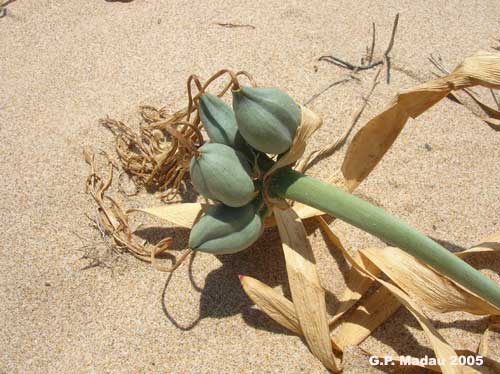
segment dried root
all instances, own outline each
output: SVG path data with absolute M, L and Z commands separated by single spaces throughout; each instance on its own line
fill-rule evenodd
M 137 242 L 134 238 L 132 230 L 130 227 L 127 216 L 116 201 L 105 193 L 112 184 L 113 172 L 114 167 L 107 154 L 108 162 L 108 177 L 105 179 L 98 175 L 94 153 L 86 149 L 84 152 L 85 161 L 89 164 L 91 170 L 86 182 L 86 192 L 91 195 L 98 206 L 96 223 L 104 235 L 108 235 L 112 238 L 114 247 L 118 250 L 126 250 L 139 259 L 147 262 L 151 262 L 151 258 L 165 252 L 169 247 L 173 239 L 169 237 L 162 240 L 156 245 L 150 245 L 146 246 Z
M 181 130 L 176 129 L 180 121 L 186 117 L 186 112 L 181 111 L 167 118 L 163 109 L 158 110 L 152 107 L 141 107 L 141 115 L 144 121 L 138 131 L 133 130 L 122 122 L 107 118 L 99 120 L 101 124 L 111 130 L 115 135 L 115 149 L 125 172 L 129 174 L 136 185 L 155 191 L 167 191 L 166 197 L 171 198 L 178 192 L 183 178 L 188 168 L 189 161 L 197 147 L 192 145 L 191 134 L 187 133 L 191 126 L 183 126 Z M 197 139 L 200 144 L 204 141 L 197 128 Z
M 123 170 L 131 176 L 137 188 L 143 187 L 153 192 L 162 191 L 160 198 L 165 201 L 172 200 L 180 191 L 182 182 L 188 171 L 190 159 L 197 154 L 197 150 L 204 142 L 203 136 L 201 132 L 202 126 L 198 113 L 199 97 L 208 90 L 209 86 L 220 78 L 229 75 L 230 79 L 217 94 L 221 98 L 231 87 L 238 88 L 239 84 L 238 77 L 245 76 L 254 87 L 256 84 L 252 76 L 244 71 L 234 72 L 227 69 L 223 69 L 212 76 L 203 84 L 198 76 L 192 74 L 187 81 L 188 106 L 184 109 L 176 112 L 169 116 L 165 108 L 158 109 L 151 106 L 140 106 L 140 113 L 142 121 L 138 130 L 134 130 L 122 122 L 107 117 L 100 120 L 100 124 L 108 128 L 115 135 L 116 151 L 122 165 Z M 193 95 L 193 83 L 196 88 L 197 92 Z

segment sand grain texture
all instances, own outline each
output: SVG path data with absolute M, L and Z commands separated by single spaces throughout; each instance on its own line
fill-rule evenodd
M 433 7 L 424 1 L 293 2 L 259 1 L 243 4 L 230 1 L 214 1 L 199 7 L 190 2 L 157 2 L 55 1 L 37 1 L 17 1 L 8 6 L 8 15 L 0 20 L 0 152 L 2 244 L 0 248 L 0 313 L 3 322 L 0 331 L 0 373 L 110 372 L 249 373 L 255 372 L 322 373 L 326 372 L 298 337 L 290 335 L 253 307 L 239 285 L 237 273 L 251 275 L 274 287 L 285 281 L 284 262 L 280 254 L 277 233 L 272 231 L 251 250 L 231 257 L 197 256 L 192 265 L 191 283 L 186 265 L 166 284 L 167 276 L 126 255 L 113 271 L 98 266 L 84 270 L 89 261 L 81 259 L 79 235 L 97 239 L 84 214 L 93 212 L 94 204 L 83 190 L 87 169 L 82 156 L 83 146 L 112 151 L 112 136 L 96 122 L 107 114 L 122 120 L 134 119 L 138 104 L 167 105 L 173 110 L 184 107 L 185 80 L 191 72 L 206 77 L 223 67 L 249 70 L 261 84 L 282 87 L 301 103 L 347 72 L 317 60 L 320 55 L 334 53 L 356 63 L 368 42 L 372 20 L 377 24 L 380 55 L 388 38 L 394 13 L 401 12 L 400 27 L 392 54 L 395 62 L 430 79 L 429 53 L 438 53 L 452 66 L 478 50 L 489 48 L 498 29 L 499 1 L 448 3 Z M 499 229 L 500 136 L 464 108 L 445 100 L 427 113 L 409 123 L 389 153 L 358 192 L 453 249 L 470 246 Z M 333 88 L 309 106 L 323 117 L 325 124 L 311 144 L 318 147 L 336 139 L 348 125 L 370 83 L 373 72 L 365 72 L 360 84 L 353 82 Z M 381 354 L 393 352 L 415 355 L 433 354 L 417 324 L 406 311 L 402 310 L 363 344 L 364 348 Z M 435 316 L 436 326 L 455 348 L 475 349 L 488 321 L 460 313 Z M 333 251 L 333 260 L 317 229 L 311 228 L 321 280 L 330 292 L 327 302 L 334 304 L 345 283 L 341 274 L 347 264 Z M 383 109 L 398 89 L 415 85 L 416 81 L 394 70 L 391 85 L 380 84 L 360 124 Z M 376 240 L 341 223 L 335 224 L 352 248 L 378 244 Z M 340 154 L 310 170 L 312 174 L 325 179 L 342 163 Z M 492 256 L 472 263 L 499 281 L 500 262 Z M 349 373 L 362 372 L 367 366 L 364 356 L 350 353 Z M 153 205 L 157 200 L 143 194 L 129 201 L 127 208 Z M 256 28 L 223 28 L 215 22 L 251 24 Z M 157 237 L 170 233 L 167 229 L 154 232 Z M 114 189 L 117 200 L 125 201 Z

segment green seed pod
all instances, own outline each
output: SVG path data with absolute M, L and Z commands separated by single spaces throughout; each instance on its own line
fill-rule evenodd
M 201 121 L 212 143 L 224 144 L 240 151 L 246 143 L 239 132 L 237 125 L 236 118 L 232 109 L 221 99 L 217 96 L 210 93 L 205 93 L 200 97 L 199 112 Z
M 279 89 L 273 88 L 262 88 L 242 87 L 238 90 L 233 90 L 233 106 L 239 130 L 246 142 L 259 151 L 270 154 L 278 154 L 283 153 L 289 149 L 301 120 L 301 112 L 300 108 L 289 95 Z
M 259 208 L 262 204 L 260 198 L 259 201 L 255 201 L 238 208 L 234 208 L 221 204 L 209 208 L 206 213 L 194 225 L 191 230 L 189 240 L 189 249 L 215 254 L 228 254 L 238 252 L 247 248 L 257 240 L 261 235 L 264 228 L 262 218 L 259 214 Z
M 208 143 L 199 148 L 199 157 L 192 157 L 190 165 L 190 172 L 192 184 L 199 193 L 208 198 L 219 201 L 231 207 L 240 207 L 250 202 L 256 195 L 254 184 L 251 177 L 251 168 L 249 163 L 243 154 L 226 145 L 214 143 Z

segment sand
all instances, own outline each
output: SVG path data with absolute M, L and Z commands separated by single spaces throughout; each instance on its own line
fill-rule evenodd
M 229 257 L 197 256 L 190 267 L 184 265 L 172 278 L 127 255 L 109 261 L 103 266 L 86 268 L 92 261 L 83 258 L 79 236 L 98 242 L 98 235 L 84 214 L 94 214 L 93 200 L 83 192 L 88 169 L 82 158 L 82 147 L 90 146 L 97 150 L 113 150 L 113 137 L 96 122 L 106 115 L 133 122 L 138 104 L 166 105 L 171 111 L 185 106 L 185 80 L 192 72 L 206 77 L 223 67 L 249 70 L 261 84 L 281 87 L 302 103 L 333 81 L 346 75 L 346 71 L 317 60 L 320 55 L 334 53 L 356 63 L 369 41 L 371 22 L 377 22 L 379 54 L 384 50 L 395 12 L 401 12 L 400 27 L 393 51 L 394 61 L 424 78 L 431 78 L 428 54 L 440 54 L 449 68 L 477 50 L 488 49 L 499 26 L 500 2 L 441 2 L 437 8 L 425 1 L 310 1 L 306 3 L 274 1 L 147 2 L 65 1 L 14 1 L 0 22 L 0 122 L 2 191 L 0 198 L 2 233 L 0 280 L 0 373 L 135 373 L 139 372 L 198 373 L 326 373 L 299 338 L 286 332 L 254 307 L 239 286 L 237 274 L 252 275 L 275 287 L 286 281 L 276 233 L 271 231 L 252 250 Z M 386 157 L 358 192 L 436 239 L 447 241 L 448 248 L 468 247 L 499 229 L 500 135 L 471 114 L 467 109 L 445 100 L 416 120 L 410 122 Z M 348 126 L 352 113 L 359 108 L 374 72 L 365 72 L 360 83 L 352 82 L 333 88 L 309 105 L 326 120 L 310 147 L 331 143 Z M 364 343 L 363 348 L 384 354 L 433 354 L 416 321 L 403 308 Z M 454 347 L 475 350 L 488 320 L 460 313 L 433 316 L 434 323 Z M 312 235 L 323 285 L 332 293 L 332 306 L 344 283 L 345 262 L 328 252 L 317 229 Z M 390 85 L 380 84 L 361 122 L 378 113 L 397 91 L 418 82 L 395 70 Z M 335 225 L 354 249 L 380 243 L 369 236 L 340 223 Z M 369 372 L 366 357 L 349 350 L 346 373 Z M 339 168 L 344 150 L 310 172 L 323 179 Z M 500 261 L 492 256 L 472 263 L 498 281 Z M 154 198 L 143 194 L 128 201 L 115 190 L 114 195 L 129 207 L 159 204 Z M 256 29 L 220 27 L 215 22 L 252 24 Z M 166 230 L 156 230 L 157 237 L 170 233 Z

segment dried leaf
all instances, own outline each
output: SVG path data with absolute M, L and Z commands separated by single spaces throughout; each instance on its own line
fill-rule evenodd
M 345 251 L 346 257 L 352 264 L 367 276 L 372 278 L 380 283 L 398 299 L 389 305 L 395 308 L 401 303 L 416 317 L 430 341 L 436 353 L 437 358 L 442 360 L 441 368 L 443 373 L 477 373 L 476 369 L 469 367 L 451 366 L 451 357 L 458 355 L 437 331 L 411 298 L 396 286 L 377 277 L 373 272 L 374 267 L 367 266 L 370 262 L 367 258 L 354 260 L 340 243 L 339 249 Z M 243 277 L 242 282 L 247 292 L 257 305 L 279 323 L 293 331 L 298 333 L 299 323 L 290 301 L 266 285 L 248 277 Z M 358 319 L 368 321 L 355 327 L 356 319 L 351 317 L 350 321 L 353 325 L 351 329 L 357 338 L 350 341 L 349 329 L 333 338 L 334 343 L 332 345 L 334 349 L 340 349 L 347 344 L 357 344 L 356 341 L 361 341 L 374 329 L 369 327 L 369 318 L 363 318 L 360 312 Z M 368 310 L 380 310 L 376 313 L 379 323 L 383 322 L 383 308 L 378 305 L 388 298 L 382 294 L 382 287 L 371 300 L 368 304 Z M 322 218 L 318 217 L 319 222 L 330 231 L 330 236 L 338 246 L 339 240 L 328 227 Z M 488 358 L 489 367 L 495 367 L 496 363 Z M 435 366 L 427 365 L 426 368 L 439 372 Z M 340 340 L 340 346 L 335 345 Z
M 281 210 L 274 207 L 274 213 L 282 242 L 289 282 L 296 313 L 305 338 L 311 351 L 326 367 L 335 372 L 339 372 L 339 366 L 332 352 L 332 344 L 330 339 L 326 311 L 325 294 L 320 282 L 316 269 L 314 255 L 304 227 L 300 219 L 292 209 Z
M 433 326 L 413 299 L 399 288 L 390 283 L 379 278 L 372 274 L 371 275 L 367 269 L 366 275 L 373 276 L 376 280 L 396 297 L 413 315 L 419 323 L 427 336 L 432 346 L 437 358 L 441 360 L 440 365 L 443 373 L 448 374 L 460 374 L 463 372 L 461 366 L 453 366 L 451 358 L 457 355 L 456 353 L 446 341 Z
M 209 204 L 191 203 L 173 203 L 161 206 L 148 208 L 132 209 L 128 210 L 127 213 L 138 212 L 145 213 L 154 217 L 162 219 L 181 227 L 191 228 L 201 213 L 209 207 Z
M 308 139 L 312 136 L 314 132 L 322 126 L 322 119 L 315 113 L 309 109 L 301 105 L 301 122 L 297 130 L 291 147 L 273 166 L 266 174 L 264 178 L 270 175 L 278 169 L 291 164 L 298 160 L 304 153 Z
M 410 255 L 398 248 L 388 247 L 383 249 L 371 248 L 360 250 L 361 255 L 366 257 L 388 276 L 396 285 L 402 289 L 414 300 L 420 304 L 423 304 L 436 311 L 440 312 L 465 311 L 474 314 L 481 315 L 500 314 L 499 309 L 467 291 Z
M 486 253 L 496 253 L 500 254 L 500 231 L 499 231 L 485 239 L 483 242 L 469 249 L 459 252 L 455 253 L 457 256 L 462 258 L 473 254 Z
M 416 303 L 410 296 L 394 285 L 379 278 L 376 274 L 371 272 L 371 267 L 367 266 L 370 260 L 360 252 L 362 261 L 356 260 L 342 247 L 341 248 L 346 258 L 350 263 L 367 276 L 371 277 L 378 282 L 394 295 L 414 316 L 417 320 L 426 334 L 435 352 L 438 359 L 441 359 L 440 366 L 443 373 L 449 374 L 473 373 L 477 372 L 474 368 L 468 367 L 455 366 L 451 365 L 451 357 L 458 355 L 432 325 Z M 329 238 L 333 238 L 334 242 L 338 240 L 324 220 L 320 217 L 316 217 Z M 361 331 L 371 322 L 366 322 L 365 326 L 361 325 L 358 327 L 352 327 L 353 331 L 357 330 Z M 374 304 L 383 303 L 383 299 L 375 297 Z M 337 341 L 337 335 L 334 339 L 335 343 L 346 344 L 345 340 Z M 349 339 L 349 334 L 345 333 L 341 339 Z M 382 317 L 379 324 L 383 322 Z
M 360 304 L 342 323 L 339 329 L 332 340 L 342 349 L 351 345 L 358 345 L 368 337 L 373 331 L 390 317 L 401 305 L 397 298 L 394 297 L 390 291 L 383 287 L 379 287 L 373 294 L 368 297 L 363 299 Z
M 343 292 L 339 297 L 339 304 L 335 313 L 330 320 L 328 324 L 332 325 L 343 316 L 345 312 L 349 310 L 355 303 L 361 299 L 361 298 L 374 282 L 372 278 L 366 276 L 354 267 L 350 268 L 346 283 L 346 287 Z M 377 272 L 379 269 L 373 266 L 372 272 Z M 353 257 L 355 258 L 359 257 L 359 253 L 357 251 Z
M 168 204 L 154 207 L 144 208 L 137 208 L 128 210 L 127 213 L 144 213 L 169 222 L 181 227 L 191 228 L 194 223 L 202 212 L 203 212 L 213 204 L 189 203 L 170 203 Z M 297 209 L 296 213 L 303 220 L 314 217 L 319 213 L 324 214 L 324 213 L 316 210 L 305 205 L 301 205 L 300 209 Z M 273 214 L 265 218 L 264 224 L 266 228 L 277 226 Z
M 257 306 L 271 318 L 284 327 L 297 334 L 303 336 L 297 316 L 292 302 L 287 299 L 282 295 L 270 287 L 254 278 L 247 276 L 241 276 L 240 281 L 246 293 Z M 414 366 L 424 367 L 433 370 L 437 372 L 441 372 L 437 366 L 429 365 L 424 366 L 412 364 Z M 332 340 L 332 346 L 335 351 L 342 352 L 342 349 Z M 361 350 L 368 356 L 375 356 L 375 355 L 363 349 Z M 415 359 L 409 361 L 413 364 L 419 361 Z M 394 362 L 398 362 L 398 358 L 394 358 Z M 378 356 L 383 360 L 384 357 Z
M 437 358 L 441 360 L 439 366 L 441 367 L 443 374 L 461 374 L 464 369 L 460 366 L 456 366 L 452 365 L 452 357 L 457 356 L 457 353 L 452 348 L 433 326 L 414 301 L 405 293 L 402 290 L 388 282 L 386 282 L 380 279 L 377 279 L 381 284 L 391 291 L 393 295 L 397 297 L 402 304 L 410 311 L 417 320 L 421 326 L 429 340 L 432 346 Z
M 449 75 L 433 80 L 401 93 L 394 99 L 387 109 L 369 121 L 358 131 L 348 149 L 342 166 L 342 170 L 348 189 L 352 190 L 364 180 L 375 167 L 393 143 L 410 117 L 415 118 L 427 110 L 446 96 L 453 90 L 457 90 L 477 85 L 492 88 L 500 88 L 500 53 L 480 52 L 468 58 Z
M 248 276 L 240 276 L 240 281 L 244 290 L 251 300 L 263 311 L 271 318 L 284 327 L 293 332 L 299 335 L 303 335 L 299 322 L 296 315 L 293 303 L 270 287 L 256 279 Z

